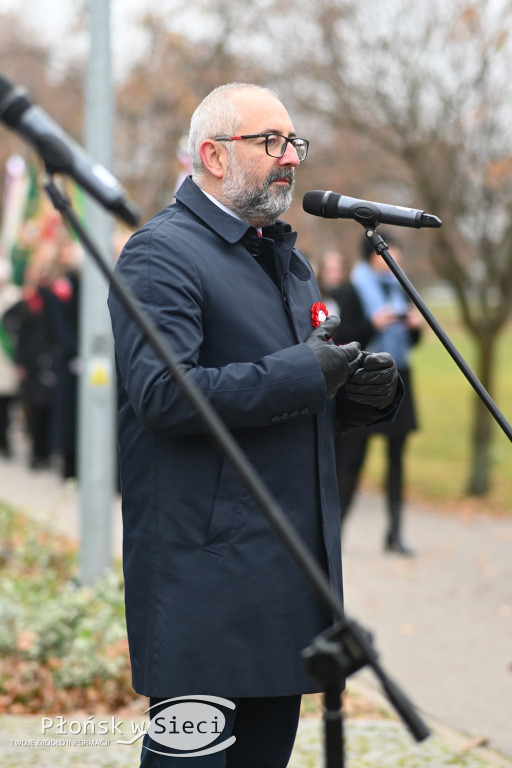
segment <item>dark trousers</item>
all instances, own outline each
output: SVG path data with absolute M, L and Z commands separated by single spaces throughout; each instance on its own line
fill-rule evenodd
M 225 710 L 226 724 L 219 740 L 224 741 L 232 735 L 236 737 L 236 742 L 226 749 L 210 755 L 184 758 L 157 754 L 146 747 L 162 753 L 166 749 L 146 735 L 143 744 L 140 768 L 286 768 L 292 752 L 299 720 L 301 695 L 282 697 L 229 699 L 237 705 L 235 710 Z M 151 708 L 151 717 L 154 718 L 159 709 Z M 151 699 L 151 707 L 162 700 Z
M 336 458 L 341 518 L 342 523 L 347 516 L 352 503 L 366 455 L 368 443 L 371 433 L 365 430 L 353 430 L 348 435 L 336 435 Z M 404 482 L 403 473 L 404 455 L 407 433 L 401 433 L 396 435 L 383 435 L 387 448 L 386 489 L 387 512 L 390 520 L 401 511 L 403 496 L 403 488 Z
M 3 395 L 0 398 L 0 451 L 6 455 L 10 454 L 10 437 L 9 433 L 10 419 L 10 409 L 15 397 Z
M 28 427 L 32 443 L 32 447 L 31 466 L 37 467 L 39 463 L 45 462 L 49 459 L 51 450 L 51 408 L 46 404 L 40 405 L 30 404 L 28 412 Z

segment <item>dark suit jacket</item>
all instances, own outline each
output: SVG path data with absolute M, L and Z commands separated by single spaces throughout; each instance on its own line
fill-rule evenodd
M 297 566 L 249 494 L 214 446 L 163 364 L 127 318 L 116 297 L 109 297 L 117 357 L 127 619 L 134 687 L 140 693 L 160 698 L 195 693 L 234 697 L 282 696 L 318 689 L 302 675 L 300 650 L 331 622 Z M 384 418 L 388 415 L 350 402 L 342 396 L 326 402 L 324 377 L 315 356 L 304 341 L 312 330 L 311 306 L 321 298 L 310 265 L 294 246 L 296 235 L 282 222 L 264 231 L 262 238 L 247 224 L 222 211 L 188 178 L 177 193 L 177 200 L 133 235 L 116 265 L 191 376 L 230 429 L 294 526 L 327 572 L 336 591 L 341 594 L 340 530 L 333 442 L 336 418 L 342 429 Z

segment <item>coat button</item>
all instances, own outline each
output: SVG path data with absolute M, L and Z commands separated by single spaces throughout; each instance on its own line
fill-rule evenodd
M 305 415 L 309 414 L 309 408 L 304 408 L 299 411 L 300 415 Z
M 281 417 L 278 415 L 274 415 L 276 416 L 271 417 L 270 422 L 273 423 L 278 423 L 280 420 L 281 422 Z

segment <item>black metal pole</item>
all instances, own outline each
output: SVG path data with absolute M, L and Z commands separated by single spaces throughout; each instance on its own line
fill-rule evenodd
M 326 768 L 344 768 L 345 764 L 344 743 L 344 729 L 342 709 L 341 694 L 338 688 L 328 686 L 324 696 L 324 703 L 325 705 L 323 717 L 325 746 L 325 764 Z
M 430 311 L 421 297 L 412 284 L 392 257 L 384 240 L 375 228 L 366 226 L 366 233 L 376 251 L 383 259 L 445 348 L 485 405 L 509 439 L 512 441 L 512 427 L 489 394 L 448 336 L 435 317 Z

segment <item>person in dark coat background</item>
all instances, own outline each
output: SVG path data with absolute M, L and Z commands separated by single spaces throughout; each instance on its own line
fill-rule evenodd
M 317 273 L 317 281 L 329 313 L 341 316 L 342 320 L 333 338 L 333 342 L 337 344 L 345 344 L 354 340 L 358 341 L 364 350 L 379 327 L 383 327 L 393 321 L 395 316 L 393 310 L 386 306 L 376 312 L 372 318 L 368 317 L 364 312 L 358 293 L 350 280 L 350 268 L 345 254 L 336 249 L 330 249 L 325 252 L 321 258 Z
M 51 265 L 53 257 L 53 245 L 48 242 L 41 242 L 26 267 L 20 301 L 7 312 L 4 319 L 10 329 L 15 341 L 14 360 L 16 364 L 20 381 L 20 398 L 24 409 L 30 446 L 29 464 L 32 469 L 47 468 L 50 462 L 52 451 L 52 429 L 53 403 L 57 382 L 58 345 L 54 336 L 51 318 Z
M 78 346 L 79 298 L 80 285 L 79 258 L 74 241 L 64 233 L 58 244 L 55 263 L 55 276 L 51 286 L 50 317 L 53 335 L 58 345 L 57 368 L 57 381 L 53 403 L 52 436 L 52 448 L 61 458 L 61 474 L 64 479 L 77 478 L 76 446 L 77 434 Z
M 156 215 L 129 239 L 115 267 L 141 302 L 197 386 L 220 415 L 341 596 L 342 589 L 340 532 L 333 431 L 393 418 L 403 387 L 390 355 L 363 355 L 357 342 L 340 348 L 328 342 L 340 321 L 323 313 L 319 291 L 309 263 L 295 246 L 296 234 L 279 218 L 291 203 L 295 169 L 307 154 L 308 142 L 297 137 L 286 109 L 273 92 L 245 83 L 219 87 L 205 98 L 192 117 L 189 140 L 193 171 L 176 192 L 176 202 Z M 298 723 L 301 693 L 319 690 L 303 673 L 300 651 L 333 621 L 251 497 L 214 445 L 163 363 L 130 320 L 112 290 L 108 298 L 116 347 L 127 624 L 134 688 L 156 707 L 169 698 L 198 694 L 227 698 L 237 706 L 225 713 L 226 725 L 221 738 L 233 735 L 237 741 L 226 750 L 189 758 L 187 766 L 282 768 L 288 764 Z M 146 733 L 140 766 L 182 765 L 181 757 L 159 757 L 164 748 Z
M 354 430 L 349 436 L 336 434 L 336 449 L 341 521 L 345 523 L 351 507 L 367 451 L 368 441 L 372 435 L 381 434 L 386 441 L 387 459 L 385 486 L 386 506 L 388 522 L 384 543 L 384 550 L 407 556 L 415 554 L 403 541 L 403 516 L 404 462 L 407 436 L 418 427 L 409 358 L 412 347 L 418 343 L 423 322 L 420 314 L 408 300 L 405 293 L 381 256 L 376 253 L 366 234 L 362 241 L 362 258 L 353 268 L 350 280 L 333 292 L 333 297 L 339 304 L 343 320 L 334 338 L 335 343 L 343 344 L 349 339 L 359 341 L 363 348 L 375 352 L 387 351 L 393 356 L 404 384 L 404 398 L 393 421 Z M 391 234 L 383 234 L 392 256 L 398 264 L 401 258 L 401 246 Z

